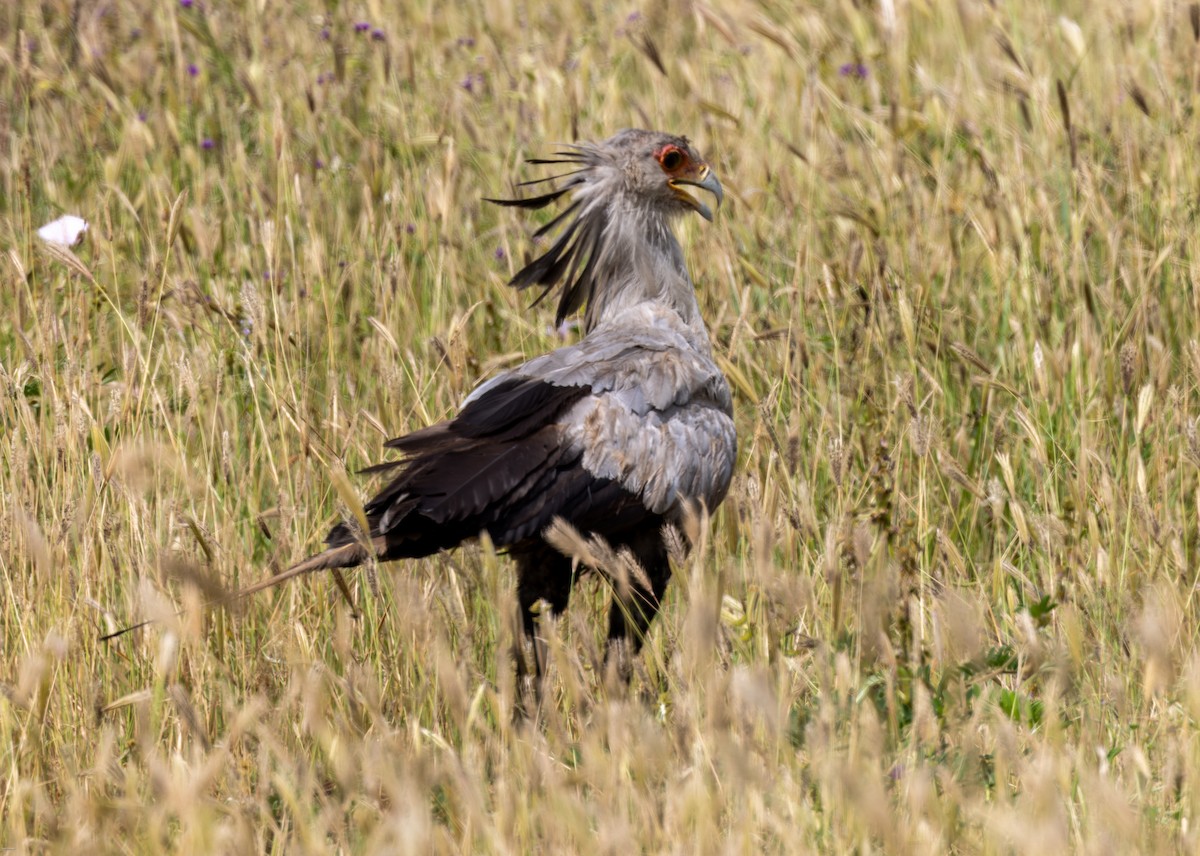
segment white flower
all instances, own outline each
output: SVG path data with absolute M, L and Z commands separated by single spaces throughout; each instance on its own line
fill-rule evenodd
M 76 244 L 87 230 L 89 225 L 86 221 L 75 215 L 65 215 L 37 229 L 37 233 L 40 238 L 48 242 L 66 247 L 70 247 Z

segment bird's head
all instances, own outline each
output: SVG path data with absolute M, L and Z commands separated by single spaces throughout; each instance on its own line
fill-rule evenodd
M 711 222 L 714 214 L 706 203 L 689 192 L 688 187 L 702 188 L 712 194 L 718 208 L 723 200 L 723 189 L 715 174 L 686 138 L 659 132 L 630 129 L 622 132 L 591 148 L 599 162 L 593 169 L 600 171 L 607 167 L 613 174 L 610 180 L 623 184 L 623 189 L 633 202 L 669 215 L 694 211 Z
M 515 274 L 510 284 L 521 289 L 536 285 L 545 288 L 541 300 L 560 280 L 564 280 L 558 312 L 558 322 L 587 302 L 604 276 L 606 266 L 639 247 L 621 244 L 640 240 L 643 247 L 651 245 L 652 234 L 670 235 L 665 222 L 692 210 L 711 222 L 714 212 L 691 189 L 708 190 L 719 208 L 724 192 L 714 172 L 685 137 L 654 131 L 628 128 L 601 142 L 566 145 L 550 158 L 529 159 L 529 163 L 571 166 L 568 172 L 519 184 L 523 187 L 549 183 L 553 187 L 547 192 L 522 198 L 486 200 L 500 205 L 539 209 L 569 195 L 569 206 L 533 234 L 537 240 L 562 227 L 552 246 Z M 662 228 L 646 228 L 656 221 Z

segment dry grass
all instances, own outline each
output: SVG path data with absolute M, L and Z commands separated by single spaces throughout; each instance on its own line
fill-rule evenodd
M 286 4 L 20 1 L 0 5 L 0 846 L 20 852 L 1063 852 L 1195 852 L 1200 801 L 1200 438 L 1198 250 L 1200 10 L 1178 2 L 891 2 L 755 3 L 551 6 L 495 0 L 453 12 L 440 3 Z M 228 613 L 197 608 L 204 598 L 258 579 L 310 551 L 342 513 L 342 475 L 378 458 L 382 439 L 447 415 L 475 382 L 500 366 L 556 345 L 549 314 L 503 286 L 527 246 L 527 223 L 479 200 L 507 190 L 548 142 L 602 136 L 632 124 L 687 132 L 716 165 L 730 197 L 716 224 L 685 223 L 685 241 L 715 344 L 736 387 L 740 473 L 703 549 L 681 568 L 629 691 L 606 687 L 596 666 L 607 591 L 592 581 L 554 634 L 553 698 L 536 728 L 512 725 L 511 567 L 479 548 L 352 576 L 358 619 L 328 577 L 299 582 Z M 65 211 L 93 223 L 76 254 L 49 253 L 34 230 Z M 109 644 L 99 634 L 141 617 L 161 623 Z

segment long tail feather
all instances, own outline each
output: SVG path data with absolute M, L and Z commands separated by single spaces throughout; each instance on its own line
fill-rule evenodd
M 226 606 L 246 597 L 276 586 L 293 578 L 323 570 L 335 571 L 360 565 L 369 558 L 368 550 L 361 544 L 354 542 L 329 549 L 310 557 L 267 579 L 251 585 L 225 597 L 209 601 L 209 606 Z M 100 637 L 100 641 L 109 641 L 155 623 L 154 618 L 130 625 Z M 337 573 L 334 578 L 345 597 L 350 601 L 350 595 L 344 579 Z
M 369 558 L 368 551 L 360 544 L 355 542 L 329 549 L 308 558 L 269 578 L 242 589 L 231 597 L 235 600 L 243 598 L 276 586 L 293 578 L 323 570 L 330 570 L 357 566 Z
M 120 637 L 137 630 L 157 622 L 153 619 L 149 619 L 122 628 L 113 632 L 99 637 L 99 641 L 109 641 Z

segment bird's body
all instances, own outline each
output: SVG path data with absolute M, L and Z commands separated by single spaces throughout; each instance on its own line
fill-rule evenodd
M 625 131 L 605 143 L 573 147 L 557 161 L 579 166 L 559 189 L 532 199 L 502 203 L 538 208 L 569 192 L 572 205 L 549 226 L 563 228 L 555 245 L 516 274 L 514 286 L 563 284 L 559 319 L 587 303 L 584 338 L 485 381 L 470 394 L 456 417 L 386 443 L 403 457 L 370 469 L 394 474 L 390 483 L 364 507 L 369 533 L 343 523 L 328 535 L 328 549 L 251 590 L 309 571 L 358 565 L 371 558 L 386 560 L 427 556 L 487 533 L 494 545 L 517 560 L 519 602 L 526 633 L 534 634 L 533 604 L 542 599 L 556 612 L 566 608 L 575 575 L 572 561 L 543 539 L 547 528 L 558 519 L 633 555 L 642 571 L 611 611 L 610 640 L 630 639 L 636 648 L 657 609 L 671 572 L 663 529 L 702 507 L 713 510 L 728 491 L 737 451 L 729 385 L 716 365 L 680 247 L 668 226 L 675 216 L 689 209 L 712 215 L 677 185 L 699 185 L 720 196 L 720 185 L 683 139 L 646 131 Z

